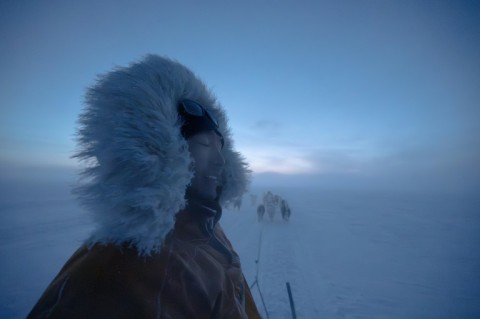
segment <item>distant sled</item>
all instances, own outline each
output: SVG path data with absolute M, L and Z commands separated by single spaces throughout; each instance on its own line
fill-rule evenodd
M 273 221 L 275 216 L 276 206 L 276 195 L 273 195 L 269 190 L 264 196 L 264 203 L 266 210 L 267 213 L 269 217 L 270 221 Z
M 257 213 L 258 221 L 262 221 L 266 212 L 271 223 L 275 220 L 277 210 L 281 212 L 281 217 L 283 221 L 289 221 L 291 214 L 291 210 L 287 201 L 278 195 L 276 195 L 269 191 L 264 194 L 262 203 L 257 208 Z

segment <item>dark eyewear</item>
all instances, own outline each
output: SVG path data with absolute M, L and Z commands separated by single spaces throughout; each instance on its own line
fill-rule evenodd
M 215 117 L 200 104 L 192 100 L 185 99 L 179 102 L 179 111 L 184 114 L 191 116 L 198 117 L 203 117 L 205 116 L 209 118 L 209 119 L 215 126 L 217 128 L 219 127 L 218 122 Z

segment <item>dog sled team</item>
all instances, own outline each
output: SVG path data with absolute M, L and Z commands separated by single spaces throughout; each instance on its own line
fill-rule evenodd
M 289 220 L 291 213 L 291 211 L 287 201 L 278 195 L 274 194 L 270 191 L 267 191 L 263 196 L 263 201 L 258 205 L 257 210 L 258 221 L 262 221 L 266 212 L 271 222 L 274 220 L 277 210 L 280 210 L 282 219 L 285 221 Z M 255 201 L 256 203 L 256 196 Z M 252 202 L 253 204 L 253 197 Z

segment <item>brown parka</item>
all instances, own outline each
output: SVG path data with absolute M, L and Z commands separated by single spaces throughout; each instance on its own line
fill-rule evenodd
M 196 204 L 195 208 L 189 207 L 177 214 L 175 226 L 166 238 L 161 252 L 142 257 L 134 247 L 97 244 L 90 248 L 83 246 L 71 257 L 32 310 L 27 318 L 87 318 L 91 319 L 124 318 L 180 319 L 185 318 L 260 318 L 248 286 L 241 271 L 240 260 L 218 222 L 221 212 Z

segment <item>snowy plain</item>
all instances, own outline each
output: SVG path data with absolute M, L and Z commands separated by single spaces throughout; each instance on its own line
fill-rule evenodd
M 250 193 L 261 197 L 263 192 L 270 190 L 288 200 L 292 209 L 292 216 L 289 222 L 282 221 L 278 213 L 274 221 L 257 222 L 256 209 L 247 193 L 240 209 L 226 208 L 220 222 L 241 258 L 244 272 L 263 318 L 292 318 L 286 284 L 290 282 L 297 318 L 433 318 L 437 319 L 466 318 L 480 318 L 480 199 L 473 196 L 438 194 L 422 194 L 304 188 L 273 188 L 257 187 L 253 184 Z M 58 178 L 47 182 L 40 178 L 35 181 L 0 180 L 0 318 L 24 318 L 63 264 L 82 242 L 92 228 L 88 214 L 79 207 L 70 192 L 71 178 Z

